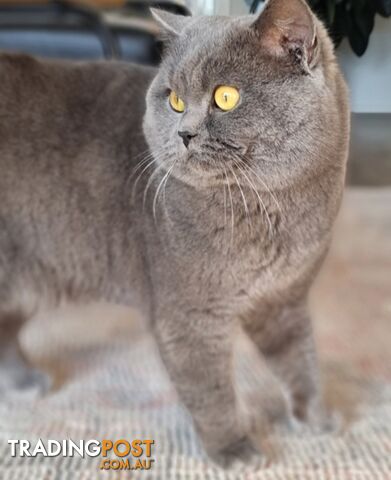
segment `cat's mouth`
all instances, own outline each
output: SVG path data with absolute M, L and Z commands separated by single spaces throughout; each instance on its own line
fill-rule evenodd
M 241 145 L 230 141 L 220 139 L 216 139 L 210 143 L 202 143 L 198 144 L 195 142 L 189 146 L 186 152 L 187 161 L 198 162 L 204 165 L 208 164 L 209 166 L 218 165 L 221 161 L 233 160 L 236 158 L 240 158 L 246 154 L 247 148 L 245 145 Z
M 177 172 L 178 176 L 192 184 L 196 181 L 196 184 L 206 182 L 206 186 L 220 185 L 224 182 L 235 164 L 234 160 L 228 156 L 218 156 L 207 153 L 195 152 L 189 151 L 186 156 L 181 158 L 181 159 L 177 164 Z
M 208 146 L 195 149 L 189 149 L 184 157 L 183 161 L 188 164 L 193 168 L 200 171 L 211 172 L 220 172 L 227 168 L 243 163 L 246 157 L 247 149 L 243 147 L 221 148 L 212 148 Z
M 201 142 L 201 139 L 194 139 L 186 149 L 183 145 L 179 145 L 176 150 L 176 160 L 172 171 L 173 175 L 181 178 L 192 183 L 202 181 L 206 181 L 209 185 L 214 184 L 219 184 L 230 175 L 232 171 L 236 171 L 239 166 L 244 164 L 246 155 L 248 150 L 247 146 L 228 140 L 216 139 L 212 142 Z

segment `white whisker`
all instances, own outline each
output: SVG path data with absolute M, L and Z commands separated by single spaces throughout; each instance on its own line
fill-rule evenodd
M 157 150 L 156 152 L 152 153 L 148 150 L 145 151 L 136 156 L 135 159 L 142 157 L 141 158 L 141 159 L 137 164 L 134 169 L 129 176 L 126 182 L 127 186 L 131 180 L 134 176 L 146 163 L 155 158 L 157 158 L 163 154 L 167 152 L 167 145 L 165 145 Z
M 167 176 L 163 186 L 163 199 L 165 212 L 168 220 L 171 224 L 172 225 L 174 224 L 170 218 L 167 207 L 166 198 L 166 189 L 168 181 L 172 173 L 174 167 L 177 162 L 177 160 L 175 160 L 174 163 L 171 168 L 168 172 L 168 176 Z
M 224 224 L 226 227 L 227 221 L 227 197 L 226 199 L 227 194 L 226 189 L 226 185 L 224 181 L 223 185 L 224 199 Z
M 283 215 L 281 207 L 277 199 L 273 193 L 265 182 L 254 169 L 253 169 L 246 163 L 242 160 L 241 159 L 241 164 L 258 179 L 270 195 L 275 203 L 281 215 Z
M 244 171 L 241 169 L 242 174 L 246 179 L 252 188 L 257 197 L 259 202 L 259 206 L 262 207 L 263 210 L 266 215 L 266 216 L 268 223 L 269 232 L 273 235 L 273 227 L 271 221 L 270 216 L 262 199 L 258 191 L 254 185 Z M 238 164 L 236 163 L 237 167 L 239 168 Z
M 152 160 L 148 162 L 146 166 L 142 169 L 132 187 L 132 197 L 133 197 L 136 191 L 138 183 L 141 178 L 151 166 L 158 162 L 157 161 L 154 157 Z
M 150 187 L 153 182 L 154 178 L 159 172 L 162 167 L 163 169 L 164 163 L 159 164 L 157 167 L 152 173 L 145 187 L 143 195 L 143 209 L 145 209 L 145 206 L 148 193 Z
M 233 245 L 234 233 L 234 223 L 235 225 L 234 212 L 233 201 L 232 194 L 229 182 L 229 177 L 228 179 L 227 171 L 225 167 L 222 168 L 224 168 L 224 172 L 227 184 L 230 201 L 231 211 L 231 249 Z
M 174 167 L 176 162 L 175 161 L 167 171 L 160 182 L 156 190 L 153 202 L 153 216 L 156 223 L 156 211 L 157 201 L 159 194 L 160 190 L 162 187 L 164 183 L 169 176 L 171 172 Z
M 251 231 L 253 226 L 252 224 L 251 217 L 248 206 L 243 190 L 237 177 L 232 167 L 228 165 L 229 169 L 234 177 L 236 183 L 239 189 L 242 199 L 246 215 L 247 218 L 250 224 L 250 225 Z

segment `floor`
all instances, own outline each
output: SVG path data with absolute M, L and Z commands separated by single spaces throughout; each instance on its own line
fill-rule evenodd
M 351 131 L 350 154 L 348 165 L 348 180 L 350 185 L 371 186 L 391 186 L 391 114 L 358 113 L 353 113 L 351 117 Z
M 22 340 L 27 352 L 34 360 L 56 375 L 55 389 L 41 399 L 32 391 L 19 392 L 0 399 L 0 478 L 26 480 L 125 478 L 189 480 L 202 479 L 236 480 L 245 479 L 274 480 L 391 480 L 391 188 L 376 189 L 352 188 L 348 191 L 335 231 L 335 238 L 330 255 L 313 291 L 311 302 L 327 401 L 343 418 L 342 428 L 338 434 L 316 436 L 305 429 L 297 433 L 278 423 L 266 427 L 259 439 L 263 454 L 263 468 L 257 473 L 244 472 L 240 475 L 220 472 L 207 461 L 200 448 L 188 417 L 181 407 L 160 363 L 152 339 L 138 325 L 134 313 L 118 307 L 98 305 L 52 313 L 35 320 L 24 332 Z M 39 439 L 117 439 L 151 438 L 155 440 L 153 468 L 147 472 L 135 473 L 98 470 L 100 458 L 11 458 L 7 439 Z M 238 377 L 241 394 L 247 398 L 255 411 L 266 412 L 272 419 L 281 407 L 281 400 L 262 364 L 256 361 L 247 340 L 238 338 Z

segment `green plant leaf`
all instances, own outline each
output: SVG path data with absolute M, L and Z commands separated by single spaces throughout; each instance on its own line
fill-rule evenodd
M 327 0 L 327 16 L 328 24 L 332 25 L 334 22 L 335 17 L 336 5 L 335 0 Z
M 390 17 L 391 15 L 391 0 L 375 0 L 376 10 L 381 16 L 386 17 Z

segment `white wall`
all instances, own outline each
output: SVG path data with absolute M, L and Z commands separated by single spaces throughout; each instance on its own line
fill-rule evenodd
M 359 58 L 352 53 L 347 41 L 345 40 L 338 50 L 338 54 L 340 62 L 351 91 L 351 101 L 352 111 L 358 113 L 391 113 L 391 19 L 387 19 L 377 16 L 374 30 L 372 34 L 368 48 L 363 57 Z

